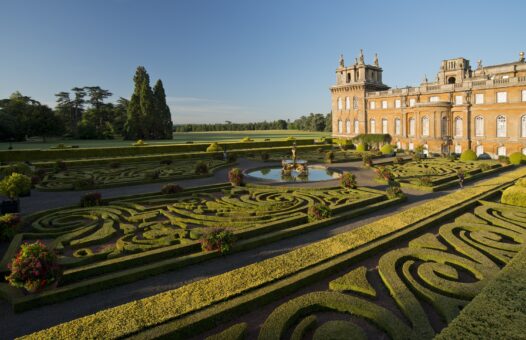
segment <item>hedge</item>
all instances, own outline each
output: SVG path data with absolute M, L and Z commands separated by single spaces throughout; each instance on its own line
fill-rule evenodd
M 526 248 L 523 248 L 499 274 L 496 278 L 483 288 L 481 292 L 466 306 L 454 320 L 434 338 L 438 340 L 460 339 L 464 340 L 516 339 L 523 339 L 525 335 L 526 315 L 526 296 L 525 292 L 526 282 Z
M 521 152 L 514 152 L 509 156 L 510 164 L 517 165 L 522 164 L 525 162 L 526 158 Z
M 258 296 L 259 303 L 263 303 L 264 294 L 276 294 L 273 286 L 282 284 L 282 292 L 289 292 L 291 283 L 298 279 L 292 274 L 310 277 L 323 268 L 327 271 L 333 272 L 336 261 L 349 261 L 357 257 L 352 251 L 375 246 L 371 243 L 383 236 L 395 240 L 399 237 L 399 233 L 420 227 L 419 223 L 429 223 L 428 219 L 447 218 L 451 212 L 465 209 L 481 195 L 487 195 L 517 179 L 526 175 L 526 169 L 518 169 L 499 177 L 488 180 L 477 186 L 458 191 L 361 227 L 269 259 L 216 276 L 194 282 L 182 287 L 153 296 L 114 307 L 31 334 L 28 338 L 80 338 L 97 337 L 112 338 L 128 336 L 155 325 L 163 325 L 145 332 L 144 337 L 171 334 L 178 329 L 189 331 L 194 327 L 210 327 L 210 322 L 238 308 L 245 310 L 254 308 L 254 299 Z M 223 301 L 226 307 L 219 305 L 209 310 L 199 310 Z M 180 318 L 193 312 L 187 319 Z M 338 293 L 325 293 L 339 297 Z M 273 283 L 268 289 L 262 286 Z M 261 293 L 255 289 L 261 287 Z M 385 239 L 379 244 L 385 244 Z M 174 320 L 172 325 L 169 320 Z
M 526 207 L 526 187 L 515 185 L 510 187 L 505 190 L 504 191 L 502 195 L 501 200 L 502 203 L 517 206 Z
M 477 156 L 475 152 L 476 151 L 470 150 L 472 149 L 467 149 L 461 153 L 460 158 L 461 161 L 475 161 L 477 160 Z
M 8 162 L 19 161 L 33 161 L 62 160 L 90 158 L 149 155 L 167 153 L 176 153 L 205 152 L 210 143 L 202 143 L 200 144 L 180 144 L 154 145 L 122 147 L 92 148 L 58 149 L 36 150 L 18 150 L 0 151 L 0 161 Z M 314 139 L 298 139 L 293 141 L 284 140 L 278 140 L 263 142 L 224 142 L 218 143 L 221 149 L 225 148 L 230 151 L 231 150 L 253 148 L 267 148 L 291 146 L 294 141 L 298 145 L 310 145 L 314 144 Z

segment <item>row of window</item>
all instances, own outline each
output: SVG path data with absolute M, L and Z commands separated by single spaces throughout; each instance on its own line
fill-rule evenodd
M 497 129 L 496 134 L 497 137 L 507 137 L 507 118 L 503 115 L 499 115 L 496 120 L 496 125 Z M 475 119 L 475 137 L 484 137 L 484 118 L 478 115 Z M 454 137 L 463 137 L 463 121 L 461 117 L 456 117 L 454 121 Z M 426 116 L 421 119 L 421 136 L 429 136 L 429 118 Z M 416 118 L 410 118 L 409 123 L 408 136 L 416 136 Z M 522 138 L 526 138 L 526 115 L 521 117 L 520 135 Z M 395 118 L 394 122 L 395 126 L 395 135 L 401 135 L 401 118 Z M 388 133 L 388 120 L 384 117 L 381 121 L 381 133 L 386 134 Z M 377 133 L 376 128 L 376 119 L 370 119 L 369 124 L 369 133 Z M 441 125 L 441 135 L 447 135 L 447 120 L 444 118 Z M 359 121 L 355 118 L 353 126 L 354 134 L 359 134 Z M 338 119 L 338 133 L 343 134 L 343 121 Z M 346 133 L 351 134 L 351 121 L 346 119 Z
M 496 103 L 507 103 L 508 99 L 507 92 L 503 91 L 496 93 Z M 475 104 L 484 104 L 485 100 L 483 93 L 476 93 L 475 96 Z M 464 96 L 458 94 L 455 98 L 455 105 L 462 105 L 464 102 Z M 351 106 L 350 97 L 345 97 L 345 109 L 349 110 Z M 388 101 L 382 99 L 380 108 L 384 109 L 388 109 Z M 353 108 L 358 110 L 358 99 L 357 96 L 353 97 Z M 339 110 L 343 110 L 343 102 L 342 98 L 338 98 L 337 104 Z M 401 108 L 401 99 L 395 99 L 394 104 L 394 108 Z M 429 97 L 429 102 L 437 102 L 441 99 L 437 96 Z M 370 109 L 377 109 L 376 101 L 370 101 L 369 104 Z M 411 107 L 415 106 L 416 102 L 416 98 L 411 98 L 409 101 L 409 106 Z M 526 90 L 522 90 L 522 96 L 521 100 L 526 103 Z

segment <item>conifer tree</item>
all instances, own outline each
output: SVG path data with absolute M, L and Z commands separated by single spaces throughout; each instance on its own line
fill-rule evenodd
M 166 97 L 165 92 L 162 81 L 159 79 L 156 83 L 153 90 L 153 94 L 155 99 L 155 108 L 157 120 L 156 127 L 156 132 L 157 138 L 164 139 L 172 139 L 172 133 L 173 125 L 171 117 L 171 113 L 169 108 L 166 102 Z
M 136 139 L 141 139 L 145 138 L 144 130 L 142 110 L 141 103 L 141 94 L 143 86 L 145 76 L 147 76 L 147 73 L 144 67 L 139 66 L 136 71 L 134 78 L 135 88 L 127 108 L 127 119 L 125 125 L 125 138 L 133 140 Z

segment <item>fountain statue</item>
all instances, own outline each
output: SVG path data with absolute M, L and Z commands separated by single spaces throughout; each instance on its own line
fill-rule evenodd
M 295 171 L 298 173 L 298 177 L 308 177 L 308 165 L 306 160 L 297 159 L 297 153 L 296 143 L 294 142 L 291 149 L 291 159 L 286 159 L 282 160 L 282 176 L 291 176 L 292 172 Z

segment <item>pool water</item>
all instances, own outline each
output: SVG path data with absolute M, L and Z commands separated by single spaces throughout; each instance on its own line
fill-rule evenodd
M 282 175 L 281 167 L 272 167 L 264 168 L 247 172 L 247 176 L 268 180 L 271 180 L 281 182 L 311 182 L 328 180 L 340 178 L 340 173 L 321 167 L 312 167 L 308 166 L 309 172 L 307 176 L 299 176 L 297 171 L 293 170 L 289 176 Z

